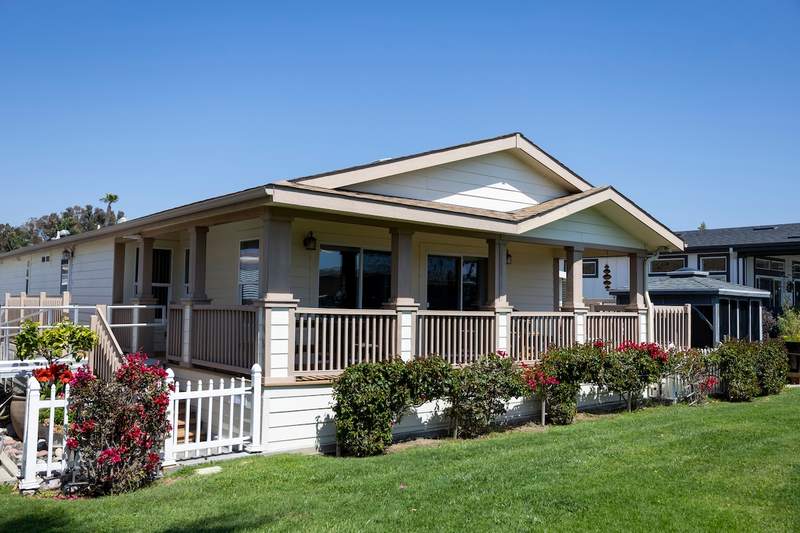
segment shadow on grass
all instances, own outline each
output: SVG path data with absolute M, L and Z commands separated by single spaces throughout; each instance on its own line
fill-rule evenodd
M 11 518 L 3 517 L 4 511 L 0 511 L 0 531 L 6 532 L 25 533 L 30 532 L 45 533 L 71 531 L 79 529 L 65 512 L 61 510 L 50 509 L 45 512 L 37 507 L 35 510 L 20 515 L 16 515 Z

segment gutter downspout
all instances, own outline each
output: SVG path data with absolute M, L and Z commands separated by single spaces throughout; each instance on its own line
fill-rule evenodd
M 657 253 L 647 254 L 645 258 L 645 266 L 643 274 L 644 278 L 644 298 L 647 311 L 646 315 L 647 325 L 647 342 L 651 343 L 654 342 L 654 308 L 649 293 L 649 262 L 651 258 L 655 257 Z

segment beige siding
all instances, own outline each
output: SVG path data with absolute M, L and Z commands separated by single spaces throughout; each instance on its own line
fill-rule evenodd
M 567 194 L 566 190 L 555 182 L 534 170 L 515 156 L 504 152 L 500 152 L 453 163 L 398 175 L 351 186 L 351 190 L 404 197 L 507 212 L 537 204 Z
M 335 431 L 332 392 L 330 384 L 277 387 L 267 388 L 263 394 L 263 439 L 267 452 L 275 452 L 312 449 L 330 451 L 335 448 Z M 449 421 L 444 415 L 446 402 L 438 401 L 425 403 L 420 407 L 409 410 L 393 428 L 393 437 L 399 440 L 413 436 L 432 434 L 442 434 L 448 431 Z M 527 398 L 514 398 L 508 402 L 506 414 L 497 420 L 502 423 L 518 423 L 533 419 L 538 420 L 540 416 L 540 403 Z M 619 404 L 619 397 L 585 384 L 581 389 L 578 405 L 580 409 L 591 409 L 603 404 Z
M 5 293 L 17 294 L 25 290 L 26 286 L 26 272 L 28 261 L 31 256 L 23 256 L 5 259 L 0 262 L 0 297 L 4 297 Z
M 531 237 L 602 246 L 624 247 L 638 249 L 646 249 L 644 243 L 634 237 L 606 217 L 597 208 L 591 208 L 574 214 L 526 233 L 526 235 Z
M 102 240 L 92 241 L 78 244 L 75 248 L 74 256 L 70 265 L 70 290 L 73 303 L 83 305 L 110 304 L 112 297 L 113 273 L 114 239 L 110 238 Z
M 33 294 L 44 292 L 51 294 L 60 294 L 60 277 L 62 250 L 57 248 L 49 251 L 48 253 L 39 253 L 31 256 L 31 265 L 29 289 L 29 293 Z M 42 257 L 47 258 L 49 257 L 49 261 L 42 262 Z

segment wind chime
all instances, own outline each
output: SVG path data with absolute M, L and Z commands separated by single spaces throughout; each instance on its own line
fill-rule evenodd
M 603 285 L 606 291 L 610 293 L 612 276 L 611 274 L 611 270 L 608 264 L 606 263 L 603 269 Z

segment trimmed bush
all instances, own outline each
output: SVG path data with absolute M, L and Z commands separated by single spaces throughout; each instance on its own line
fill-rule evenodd
M 777 394 L 781 392 L 783 388 L 787 383 L 789 370 L 788 355 L 785 344 L 782 340 L 772 340 L 762 343 L 756 345 L 756 373 L 760 390 L 760 394 L 765 395 Z
M 628 411 L 631 411 L 637 399 L 641 397 L 644 389 L 648 384 L 656 382 L 665 372 L 669 357 L 669 354 L 658 345 L 653 343 L 636 343 L 628 342 L 621 345 L 609 353 L 604 366 L 602 383 L 610 390 L 623 396 L 626 400 Z
M 542 360 L 541 366 L 544 373 L 555 378 L 559 383 L 548 387 L 547 408 L 551 423 L 559 425 L 572 424 L 577 410 L 577 397 L 582 383 L 601 381 L 607 355 L 604 349 L 605 345 L 601 342 L 596 342 L 592 344 L 581 344 L 570 347 L 552 349 L 545 354 Z
M 455 370 L 452 377 L 447 398 L 450 404 L 446 411 L 452 425 L 454 437 L 470 438 L 486 433 L 494 426 L 496 418 L 506 412 L 507 403 L 512 397 L 523 396 L 525 389 L 520 371 L 510 358 L 495 354 L 490 354 L 481 358 L 474 364 Z
M 65 487 L 69 488 L 74 475 L 83 492 L 92 495 L 114 494 L 134 490 L 152 481 L 160 471 L 160 452 L 165 438 L 171 430 L 165 411 L 170 401 L 165 369 L 145 365 L 146 355 L 132 353 L 117 372 L 113 381 L 107 382 L 96 379 L 89 371 L 78 369 L 71 383 L 70 416 L 71 422 L 66 446 L 75 460 L 73 468 L 65 473 Z
M 365 456 L 381 454 L 392 441 L 391 427 L 410 403 L 405 364 L 400 360 L 388 362 L 358 364 L 348 367 L 336 381 L 333 387 L 334 406 L 337 440 L 341 452 L 348 455 Z
M 727 398 L 732 401 L 749 401 L 760 393 L 760 389 L 758 377 L 756 370 L 756 359 L 757 351 L 754 344 L 746 341 L 734 340 L 729 340 L 720 345 L 717 352 L 719 358 L 720 374 Z

